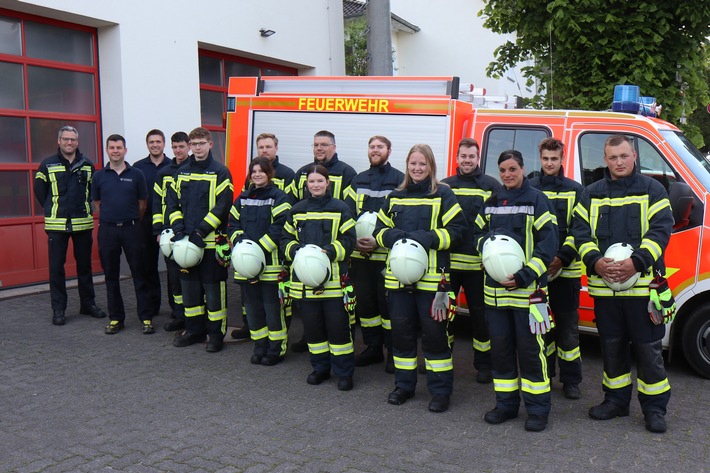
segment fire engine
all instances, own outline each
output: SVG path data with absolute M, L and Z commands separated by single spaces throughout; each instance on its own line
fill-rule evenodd
M 498 178 L 496 159 L 505 149 L 517 149 L 524 155 L 526 172 L 539 170 L 538 145 L 543 138 L 555 137 L 563 141 L 567 150 L 563 165 L 567 176 L 587 186 L 601 177 L 603 168 L 603 145 L 608 135 L 621 133 L 631 138 L 637 152 L 640 172 L 660 181 L 668 191 L 675 220 L 672 236 L 665 255 L 668 279 L 677 302 L 678 311 L 674 322 L 668 325 L 663 344 L 671 352 L 680 346 L 688 362 L 701 375 L 710 379 L 710 251 L 702 251 L 710 241 L 710 162 L 674 125 L 655 117 L 609 111 L 492 109 L 478 107 L 460 91 L 466 90 L 456 77 L 231 77 L 229 83 L 228 98 L 226 162 L 237 185 L 244 181 L 249 160 L 256 155 L 255 137 L 267 131 L 279 137 L 279 161 L 295 169 L 313 160 L 311 145 L 314 132 L 325 129 L 335 133 L 339 157 L 360 172 L 368 168 L 367 141 L 373 135 L 386 135 L 393 143 L 390 163 L 403 171 L 407 151 L 414 143 L 428 143 L 437 157 L 439 179 L 455 173 L 457 142 L 464 137 L 474 137 L 481 144 L 481 165 L 487 174 Z M 584 288 L 581 296 L 580 331 L 595 332 L 592 300 Z

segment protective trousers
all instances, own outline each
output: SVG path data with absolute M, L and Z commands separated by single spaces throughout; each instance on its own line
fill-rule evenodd
M 431 306 L 436 293 L 421 291 L 389 291 L 388 302 L 392 326 L 392 337 L 396 387 L 409 391 L 414 393 L 417 382 L 417 333 L 421 328 L 422 340 L 422 349 L 425 360 L 428 388 L 431 395 L 445 394 L 451 396 L 453 389 L 453 362 L 447 333 L 448 321 L 437 322 L 431 318 Z
M 604 370 L 603 377 L 603 389 L 606 399 L 621 407 L 627 407 L 630 403 L 632 392 L 631 369 L 631 346 L 633 349 L 637 364 L 638 397 L 643 413 L 658 412 L 664 414 L 671 394 L 670 384 L 667 377 L 662 356 L 662 339 L 665 334 L 665 325 L 654 325 L 649 319 L 647 306 L 649 298 L 633 297 L 597 297 L 594 302 L 594 310 L 601 343 Z
M 120 275 L 121 253 L 125 250 L 125 256 L 129 266 L 136 296 L 138 317 L 139 321 L 152 320 L 154 314 L 151 311 L 147 288 L 143 276 L 143 253 L 139 227 L 134 224 L 115 225 L 108 223 L 101 223 L 98 232 L 99 253 L 102 266 L 104 270 L 109 316 L 111 320 L 117 320 L 123 322 L 125 318 L 125 308 L 120 289 Z
M 520 404 L 520 390 L 528 415 L 548 416 L 551 407 L 550 382 L 547 373 L 547 365 L 543 336 L 531 334 L 529 326 L 529 312 L 524 310 L 495 308 L 486 306 L 486 313 L 491 339 L 493 380 L 496 397 L 496 407 L 507 411 L 517 412 Z
M 208 334 L 212 340 L 214 337 L 223 339 L 226 333 L 227 313 L 226 286 L 227 270 L 216 262 L 214 249 L 205 249 L 203 258 L 200 264 L 192 268 L 181 270 L 181 283 L 185 314 L 185 328 L 187 332 L 199 334 Z
M 352 340 L 349 319 L 341 298 L 330 298 L 326 299 L 300 299 L 300 313 L 303 319 L 304 334 L 310 353 L 310 361 L 315 372 L 330 373 L 331 367 L 336 375 L 340 377 L 353 375 L 355 366 L 354 348 Z
M 95 294 L 93 285 L 91 257 L 93 239 L 91 230 L 69 233 L 47 231 L 48 239 L 48 246 L 51 306 L 53 310 L 67 310 L 67 298 L 65 266 L 69 240 L 72 239 L 74 256 L 76 263 L 80 304 L 82 308 L 95 305 Z
M 555 321 L 555 328 L 545 335 L 549 377 L 555 377 L 556 358 L 559 362 L 560 374 L 559 380 L 564 384 L 579 384 L 582 380 L 581 358 L 579 344 L 579 333 L 578 328 L 579 316 L 578 312 L 581 284 L 578 278 L 564 278 L 560 277 L 549 283 L 548 290 L 550 305 Z
M 360 323 L 364 343 L 369 347 L 386 347 L 389 351 L 392 345 L 391 334 L 391 324 L 387 304 L 384 277 L 385 261 L 374 261 L 352 258 L 349 274 L 356 292 L 357 302 L 355 311 Z
M 484 271 L 451 271 L 451 284 L 454 294 L 458 294 L 462 286 L 465 292 L 467 304 L 468 305 L 470 326 L 472 330 L 473 340 L 474 359 L 473 364 L 478 371 L 491 369 L 491 348 L 489 331 L 485 316 L 485 308 L 483 300 L 484 275 Z
M 160 311 L 161 299 L 161 286 L 158 268 L 159 256 L 161 254 L 158 241 L 152 232 L 152 221 L 150 217 L 146 215 L 140 223 L 140 227 L 142 231 L 143 247 L 143 278 L 145 282 L 150 306 L 150 310 L 153 315 L 158 315 Z
M 172 318 L 177 319 L 184 319 L 184 309 L 181 284 L 180 279 L 180 272 L 181 268 L 173 259 L 165 258 L 167 277 L 167 287 L 169 303 L 171 308 Z
M 267 355 L 281 357 L 285 355 L 287 347 L 287 329 L 278 298 L 278 287 L 276 283 L 269 283 L 259 282 L 254 284 L 240 283 L 242 287 L 247 319 L 251 337 L 254 342 L 254 354 L 260 357 Z

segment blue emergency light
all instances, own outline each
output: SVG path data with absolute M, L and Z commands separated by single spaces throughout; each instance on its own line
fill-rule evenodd
M 640 96 L 640 86 L 624 84 L 622 85 L 615 85 L 614 90 L 614 97 L 612 105 L 612 111 L 619 112 L 637 114 L 641 114 L 645 116 L 656 117 L 661 108 L 657 106 L 655 97 Z

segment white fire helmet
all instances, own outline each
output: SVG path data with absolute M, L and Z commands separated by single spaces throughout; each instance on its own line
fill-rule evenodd
M 317 287 L 323 284 L 329 280 L 331 275 L 331 264 L 328 257 L 319 246 L 312 244 L 308 244 L 298 250 L 294 258 L 292 267 L 299 280 L 307 286 L 313 287 Z
M 377 219 L 377 213 L 372 211 L 368 211 L 361 214 L 357 220 L 355 226 L 356 234 L 357 238 L 372 236 L 376 225 Z
M 428 266 L 428 256 L 426 251 L 419 243 L 412 239 L 405 238 L 394 243 L 389 253 L 388 260 L 388 265 L 392 273 L 399 282 L 405 285 L 411 285 L 416 283 L 423 277 L 427 270 Z
M 626 243 L 615 243 L 608 248 L 604 254 L 604 258 L 611 258 L 615 261 L 620 261 L 629 258 L 632 254 L 634 250 L 632 246 Z M 603 278 L 604 283 L 615 292 L 627 290 L 632 287 L 637 283 L 641 273 L 637 272 L 633 276 L 623 283 L 615 282 L 610 282 Z
M 508 276 L 516 273 L 525 265 L 525 256 L 522 248 L 513 238 L 506 235 L 493 235 L 484 242 L 481 253 L 483 266 L 487 274 L 498 283 L 508 280 Z
M 265 254 L 259 245 L 254 241 L 247 239 L 243 239 L 234 246 L 231 257 L 233 269 L 240 275 L 248 279 L 257 278 L 264 271 L 266 264 Z
M 166 228 L 161 232 L 159 242 L 159 246 L 162 253 L 166 258 L 172 258 L 173 252 L 173 247 L 174 243 L 172 240 L 174 233 L 171 228 Z
M 186 237 L 173 243 L 173 258 L 179 266 L 186 269 L 199 265 L 202 260 L 204 252 L 204 248 L 201 248 L 189 241 L 189 238 Z

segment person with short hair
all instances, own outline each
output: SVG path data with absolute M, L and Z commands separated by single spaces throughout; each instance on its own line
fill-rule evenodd
M 174 156 L 169 165 L 163 167 L 158 171 L 153 188 L 152 216 L 153 238 L 159 243 L 161 232 L 170 228 L 167 212 L 167 196 L 168 188 L 173 185 L 178 169 L 187 162 L 190 150 L 189 139 L 185 132 L 180 131 L 173 134 L 171 138 L 171 146 Z M 184 328 L 184 309 L 180 279 L 180 266 L 170 257 L 164 256 L 167 272 L 167 286 L 168 298 L 171 309 L 171 320 L 164 324 L 164 331 L 175 331 Z
M 559 360 L 560 380 L 563 384 L 563 395 L 569 399 L 579 399 L 581 395 L 579 385 L 582 380 L 582 375 L 578 325 L 579 321 L 578 311 L 581 286 L 581 263 L 579 259 L 573 237 L 570 232 L 574 208 L 584 187 L 575 181 L 565 177 L 562 163 L 564 156 L 564 144 L 558 139 L 551 137 L 542 141 L 539 145 L 541 168 L 540 174 L 530 180 L 530 185 L 542 191 L 549 199 L 556 213 L 559 235 L 559 247 L 555 256 L 548 268 L 548 293 L 551 310 L 554 315 L 555 325 L 545 336 L 547 346 L 548 372 L 550 378 L 554 377 L 557 360 Z
M 484 273 L 481 266 L 481 257 L 474 244 L 473 237 L 475 220 L 484 201 L 499 190 L 501 186 L 497 180 L 485 174 L 480 166 L 480 147 L 474 138 L 464 138 L 459 142 L 456 159 L 458 166 L 454 175 L 441 180 L 450 186 L 462 208 L 467 221 L 467 227 L 465 235 L 451 253 L 451 284 L 454 294 L 458 294 L 461 288 L 464 289 L 469 311 L 469 322 L 472 329 L 474 358 L 473 363 L 477 371 L 476 380 L 480 383 L 490 383 L 492 379 L 491 368 L 490 337 L 485 317 L 484 292 Z
M 428 388 L 431 398 L 428 407 L 429 411 L 439 413 L 449 410 L 454 378 L 452 355 L 447 333 L 453 299 L 443 313 L 434 310 L 434 301 L 443 281 L 450 278 L 449 248 L 459 242 L 465 230 L 466 220 L 451 188 L 436 179 L 436 161 L 431 147 L 426 144 L 416 144 L 410 150 L 406 159 L 407 172 L 402 183 L 389 194 L 379 212 L 374 235 L 378 245 L 390 249 L 403 239 L 416 241 L 427 254 L 427 266 L 422 278 L 410 285 L 397 279 L 392 270 L 392 263 L 387 265 L 385 279 L 392 329 L 395 387 L 386 400 L 389 404 L 401 405 L 414 396 L 417 383 L 417 331 L 421 330 Z
M 315 163 L 324 166 L 328 171 L 330 185 L 329 190 L 333 198 L 343 200 L 345 191 L 357 173 L 350 165 L 339 159 L 335 137 L 332 132 L 325 130 L 320 130 L 314 136 L 313 149 L 314 159 L 312 163 L 308 163 L 297 170 L 288 191 L 294 203 L 302 200 L 308 198 L 309 194 L 307 186 L 307 176 L 308 172 Z
M 147 190 L 143 173 L 124 161 L 127 151 L 125 137 L 113 133 L 106 139 L 106 150 L 108 161 L 105 167 L 96 172 L 92 188 L 92 197 L 99 213 L 99 228 L 98 235 L 99 253 L 105 276 L 110 323 L 105 329 L 106 334 L 113 335 L 123 329 L 125 324 L 125 309 L 120 287 L 120 255 L 124 252 L 131 272 L 137 303 L 137 312 L 144 334 L 151 334 L 155 332 L 152 322 L 154 314 L 150 301 L 149 290 L 143 277 L 143 250 L 140 221 L 144 216 L 147 204 Z
M 158 242 L 153 233 L 153 226 L 151 216 L 153 206 L 154 194 L 153 190 L 159 173 L 163 168 L 170 167 L 171 161 L 164 153 L 165 143 L 165 135 L 160 129 L 152 129 L 146 135 L 146 145 L 149 152 L 148 156 L 134 163 L 133 167 L 141 170 L 144 174 L 148 191 L 147 207 L 149 216 L 141 221 L 144 253 L 143 265 L 144 269 L 144 277 L 150 296 L 151 311 L 155 317 L 159 314 L 161 303 L 161 285 L 158 267 L 160 251 Z
M 354 359 L 357 367 L 384 362 L 383 345 L 387 351 L 385 370 L 394 374 L 394 364 L 392 351 L 391 324 L 387 307 L 384 277 L 385 263 L 389 251 L 385 248 L 379 247 L 374 237 L 370 235 L 357 238 L 355 248 L 350 259 L 350 272 L 357 299 L 355 313 L 359 321 L 366 349 Z M 392 151 L 392 142 L 384 136 L 377 135 L 370 138 L 368 142 L 368 159 L 370 163 L 369 169 L 355 176 L 345 192 L 345 201 L 350 207 L 357 221 L 363 214 L 370 212 L 376 215 L 388 195 L 404 181 L 404 174 L 393 167 L 388 161 Z
M 43 160 L 34 178 L 34 193 L 38 203 L 44 210 L 44 225 L 48 240 L 50 297 L 53 314 L 51 322 L 55 325 L 64 325 L 66 321 L 65 313 L 68 299 L 66 285 L 65 265 L 69 239 L 73 241 L 73 251 L 76 264 L 80 305 L 79 313 L 98 318 L 106 317 L 106 313 L 96 306 L 91 263 L 94 221 L 92 213 L 91 188 L 95 165 L 79 151 L 79 134 L 76 128 L 66 125 L 60 128 L 57 135 L 58 150 L 56 154 Z
M 193 155 L 188 158 L 188 162 L 177 170 L 174 184 L 168 188 L 167 211 L 169 223 L 173 230 L 175 243 L 187 237 L 191 243 L 205 250 L 201 262 L 196 266 L 182 269 L 180 273 L 185 316 L 185 331 L 174 338 L 173 346 L 182 347 L 205 341 L 208 334 L 207 352 L 218 352 L 222 350 L 224 337 L 226 333 L 227 315 L 226 281 L 228 274 L 227 268 L 219 264 L 216 258 L 215 243 L 217 232 L 226 233 L 227 221 L 233 200 L 233 186 L 230 172 L 226 167 L 214 159 L 212 152 L 213 142 L 209 130 L 198 126 L 189 133 L 190 145 Z
M 669 241 L 674 220 L 665 187 L 657 181 L 640 173 L 636 166 L 637 154 L 631 141 L 624 135 L 611 135 L 604 144 L 604 178 L 591 184 L 583 191 L 575 208 L 572 232 L 578 251 L 587 270 L 589 295 L 594 299 L 594 314 L 602 350 L 603 368 L 602 388 L 604 393 L 604 402 L 589 409 L 589 417 L 598 420 L 607 420 L 617 417 L 628 416 L 633 387 L 631 376 L 631 350 L 633 350 L 637 364 L 637 379 L 638 397 L 644 417 L 646 430 L 662 434 L 667 428 L 665 417 L 671 393 L 662 355 L 662 340 L 665 334 L 665 324 L 653 324 L 649 317 L 650 285 L 656 276 L 665 278 L 664 252 Z M 625 243 L 634 248 L 631 257 L 618 261 L 604 256 L 608 248 L 617 243 Z M 609 284 L 623 283 L 638 274 L 638 281 L 628 289 L 616 291 Z

